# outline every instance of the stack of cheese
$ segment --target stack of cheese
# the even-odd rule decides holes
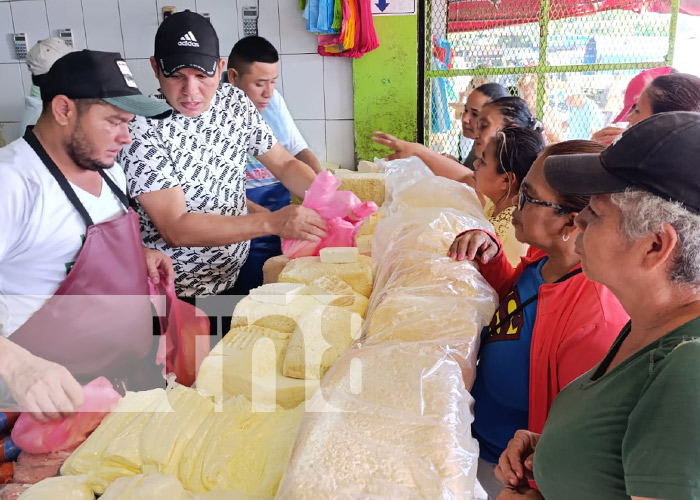
[[[367,256],[371,256],[372,242],[372,238],[378,222],[385,216],[380,212],[376,212],[366,219],[360,229],[356,238],[356,243],[359,253]]]
[[[448,181],[448,194],[455,191],[464,195],[452,205],[464,204],[468,211],[442,207],[443,197],[433,195],[446,181],[432,175],[424,166],[424,173],[400,160],[397,168],[387,165],[388,217],[377,224],[373,243],[376,277],[360,345],[344,354],[328,373],[310,403],[296,443],[290,467],[277,495],[283,499],[433,498],[456,499],[473,497],[478,447],[470,432],[472,401],[467,389],[472,385],[480,328],[491,319],[497,296],[470,263],[452,261],[445,255],[456,233],[472,228],[489,226],[478,206],[471,189]]]
[[[61,475],[80,477],[80,485],[107,498],[167,498],[163,496],[138,496],[132,491],[172,491],[171,499],[191,497],[176,495],[180,483],[187,492],[199,494],[220,490],[270,497],[274,496],[290,456],[295,434],[304,412],[303,407],[290,410],[269,407],[267,412],[256,412],[249,401],[241,396],[224,400],[216,411],[214,401],[191,388],[175,385],[166,391],[158,390],[127,394],[118,406],[71,456],[61,468]],[[120,478],[137,478],[132,483],[123,479],[112,489],[114,497],[106,496],[111,485]],[[147,480],[139,475],[166,477],[162,480]]]
[[[284,268],[279,277],[279,282],[300,283],[308,284],[322,276],[334,276],[338,277],[347,283],[358,293],[368,298],[372,291],[373,276],[372,269],[372,259],[363,255],[357,255],[357,249],[347,248],[341,249],[328,248],[322,249],[320,257],[303,257],[291,260]],[[339,253],[342,258],[336,258]]]
[[[385,181],[386,177],[384,173],[372,172],[361,172],[344,169],[338,169],[331,172],[342,180],[339,190],[354,192],[362,202],[372,201],[380,206],[384,203],[386,190],[385,185]]]
[[[232,317],[232,329],[202,362],[197,380],[198,390],[218,398],[242,394],[260,408],[279,405],[285,408],[293,408],[311,397],[325,373],[359,336],[372,287],[371,259],[357,254],[357,248],[334,249],[322,249],[320,257],[304,257],[290,261],[279,276],[280,282],[267,284],[253,290],[236,305]]]

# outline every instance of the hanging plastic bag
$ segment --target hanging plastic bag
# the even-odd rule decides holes
[[[87,437],[115,407],[121,398],[120,394],[115,391],[110,381],[103,377],[99,377],[83,387],[83,393],[84,401],[75,414],[58,420],[43,422],[38,421],[29,413],[23,413],[18,419],[12,431],[11,436],[15,444],[21,449],[31,454],[47,453],[69,449],[73,448],[82,443]]]
[[[337,191],[342,181],[327,171],[318,174],[307,191],[302,205],[315,210],[323,217],[327,225],[327,236],[318,242],[294,239],[282,239],[282,250],[284,255],[291,259],[299,257],[319,255],[321,249],[327,247],[356,247],[355,239],[364,220],[377,210],[377,205],[373,202],[362,203],[358,197],[350,191]]]
[[[161,334],[156,363],[164,366],[165,374],[174,373],[180,385],[190,386],[195,382],[197,371],[202,361],[208,354],[210,350],[210,324],[207,315],[196,307],[177,298],[173,282],[167,283],[162,274],[158,284],[154,284],[149,277],[149,286],[151,298],[159,318]],[[161,300],[164,295],[165,301]]]
[[[360,58],[366,53],[375,49],[379,46],[379,42],[374,25],[371,9],[371,0],[347,0],[348,9],[343,11],[343,22],[344,28],[341,32],[340,40],[343,48],[341,52],[334,52],[340,44],[330,42],[325,38],[319,38],[318,53],[323,56],[338,56],[356,58]]]

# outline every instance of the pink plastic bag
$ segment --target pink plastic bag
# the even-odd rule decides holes
[[[194,384],[199,367],[211,349],[210,342],[210,323],[206,314],[196,307],[177,298],[173,281],[167,284],[162,274],[157,286],[149,277],[149,288],[152,302],[158,314],[161,331],[156,359],[156,364],[163,366],[163,374],[174,373],[179,384],[189,386]],[[165,297],[165,301],[159,300],[161,296]]]
[[[32,454],[52,452],[74,448],[83,442],[87,437],[115,407],[121,398],[120,394],[114,390],[111,383],[104,377],[99,377],[83,387],[84,402],[73,416],[47,422],[40,422],[34,419],[30,413],[23,413],[18,419],[12,431],[11,436],[15,444],[21,449]]]
[[[376,211],[378,207],[374,202],[362,202],[352,191],[337,191],[342,181],[327,171],[319,173],[307,191],[302,205],[315,210],[325,219],[327,226],[327,235],[319,242],[294,239],[282,239],[282,251],[285,256],[291,259],[299,257],[319,255],[321,249],[327,247],[353,247],[357,245],[355,239],[364,220]]]

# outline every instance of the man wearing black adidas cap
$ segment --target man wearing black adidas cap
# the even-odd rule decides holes
[[[127,124],[137,114],[145,116],[161,115],[170,109],[165,103],[141,95],[125,62],[119,54],[84,50],[64,55],[52,65],[40,90],[44,109],[33,130],[0,150],[0,374],[0,405],[12,399],[40,418],[51,418],[76,409],[82,399],[81,383],[102,375],[122,382],[148,364],[153,339],[148,276],[158,282],[161,271],[169,281],[173,278],[172,263],[166,255],[142,246],[137,215],[127,207],[124,174],[114,160],[120,149],[131,142]]]
[[[545,163],[545,176],[554,189],[574,195],[591,195],[589,206],[575,218],[581,232],[576,243],[586,276],[609,287],[631,318],[601,363],[562,390],[556,397],[541,436],[519,430],[500,459],[497,471],[507,488],[498,498],[592,499],[700,499],[700,432],[700,257],[700,113],[678,112],[655,114],[625,131],[620,138],[601,154],[550,156]],[[533,469],[533,450],[535,479],[540,491],[529,489],[524,469]]]
[[[199,14],[186,11],[170,15],[158,29],[155,41],[155,54],[151,61],[162,95],[175,110],[172,116],[163,120],[138,117],[130,126],[134,143],[121,152],[120,162],[126,170],[129,194],[137,200],[145,244],[169,254],[175,263],[177,295],[191,298],[226,293],[231,289],[248,254],[250,239],[270,234],[288,238],[317,240],[325,235],[325,222],[315,211],[300,206],[288,206],[274,212],[264,211],[250,214],[246,203],[245,168],[248,155],[254,156],[293,193],[302,197],[315,176],[311,168],[293,157],[278,143],[270,129],[244,92],[227,83],[219,85],[225,62],[220,56],[218,37],[209,21]]]

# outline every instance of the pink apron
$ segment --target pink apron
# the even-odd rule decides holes
[[[30,130],[24,138],[51,172],[72,204],[81,215],[87,226],[85,242],[71,271],[54,295],[9,338],[37,356],[65,365],[78,380],[86,381],[102,374],[113,380],[123,380],[156,365],[149,357],[153,342],[152,332],[153,328],[146,266],[137,214],[129,208],[127,198],[108,176],[100,172],[106,183],[127,209],[127,214],[116,219],[95,225],[66,179]]]

